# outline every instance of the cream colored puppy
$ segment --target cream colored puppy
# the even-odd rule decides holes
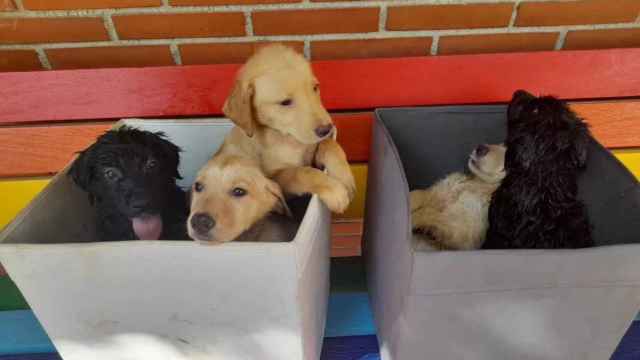
[[[237,125],[226,138],[220,153],[247,157],[256,161],[267,176],[274,179],[286,194],[302,195],[308,193],[317,194],[330,210],[340,213],[346,209],[355,195],[355,182],[343,150],[334,139],[335,129],[330,116],[322,104],[320,98],[320,86],[307,60],[290,48],[277,44],[263,47],[252,56],[240,70],[233,88],[223,107],[224,113]],[[319,169],[314,166],[326,169],[326,173]]]
[[[191,211],[187,222],[188,233],[191,238],[209,244],[217,244],[235,240],[237,241],[274,242],[292,240],[297,230],[297,223],[291,219],[291,214],[278,184],[264,176],[257,163],[249,158],[223,154],[216,155],[199,171],[191,192]]]
[[[471,174],[455,173],[449,175],[426,190],[415,190],[410,193],[410,201],[412,216],[412,226],[414,233],[414,245],[416,249],[421,250],[446,249],[451,250],[467,250],[479,248],[484,241],[488,225],[488,209],[492,195],[505,175],[504,168],[504,159],[506,148],[501,145],[480,145],[470,154],[468,165]]]

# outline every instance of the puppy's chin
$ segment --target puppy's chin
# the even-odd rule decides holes
[[[499,174],[492,173],[488,173],[484,171],[478,166],[479,162],[474,156],[469,156],[468,167],[472,174],[487,183],[499,183],[504,177]]]
[[[195,241],[203,245],[220,245],[231,241],[236,238],[228,239],[222,238],[214,235],[210,233],[205,235],[196,232],[189,228],[188,231],[189,236]]]

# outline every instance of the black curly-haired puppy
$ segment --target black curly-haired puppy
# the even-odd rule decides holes
[[[587,126],[567,105],[552,96],[536,97],[523,90],[518,90],[514,94],[507,111],[507,131],[505,163],[506,177],[493,195],[489,210],[489,228],[483,248],[495,249],[516,248],[578,248],[592,246],[591,229],[583,203],[577,199],[578,188],[577,179],[587,160],[587,151],[591,136]]]
[[[150,240],[166,239],[175,240],[188,239],[185,226],[188,210],[185,192],[176,185],[176,179],[181,179],[178,169],[180,148],[164,138],[164,134],[140,130],[126,126],[118,129],[109,131],[99,137],[95,143],[82,152],[69,169],[68,174],[78,186],[88,192],[90,202],[95,206],[97,214],[97,238],[101,241],[133,240],[137,239]]]

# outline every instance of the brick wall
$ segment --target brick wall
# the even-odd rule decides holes
[[[569,1],[547,0],[374,0],[349,1],[313,0],[0,0],[0,71],[222,63],[242,62],[260,44],[273,41],[286,41],[312,59],[438,55],[474,53],[627,47],[640,47],[640,0],[589,0]]]

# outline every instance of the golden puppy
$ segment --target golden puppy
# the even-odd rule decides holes
[[[240,241],[271,242],[292,240],[297,230],[297,224],[292,219],[279,185],[270,179],[266,178],[255,161],[241,157],[223,154],[214,156],[198,173],[191,194],[191,211],[187,221],[188,235],[195,240],[211,244],[222,243],[235,240]]]
[[[479,248],[484,241],[488,225],[488,209],[492,194],[497,188],[505,175],[504,168],[504,159],[506,148],[501,145],[480,145],[470,155],[468,165],[471,174],[455,173],[449,175],[426,190],[415,190],[410,193],[410,203],[412,214],[412,227],[415,233],[414,238],[414,246],[419,250],[443,249],[456,250],[467,250]]]
[[[334,139],[335,129],[330,116],[321,103],[319,85],[307,60],[290,48],[277,44],[263,47],[254,54],[240,70],[233,88],[223,107],[224,113],[237,125],[227,137],[219,153],[243,156],[256,160],[266,175],[278,182],[286,194],[301,195],[307,193],[317,194],[332,211],[340,213],[346,209],[355,194],[355,182],[344,152]],[[312,165],[326,169],[326,173],[317,168]]]

